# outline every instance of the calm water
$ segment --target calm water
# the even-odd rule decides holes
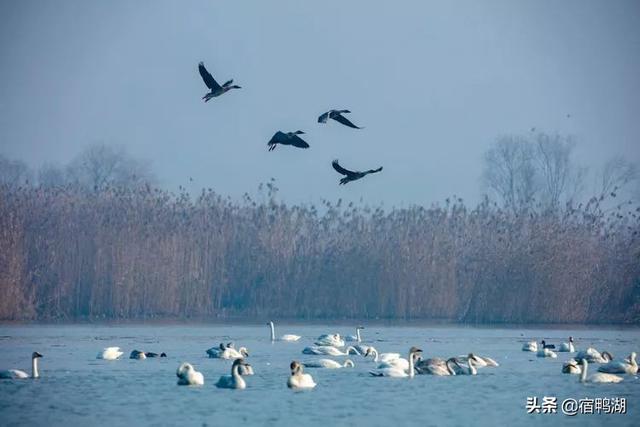
[[[576,338],[578,349],[590,346],[611,351],[616,357],[640,350],[640,331],[636,329],[617,330],[589,329],[560,330],[472,328],[462,327],[368,326],[363,332],[363,340],[381,351],[398,351],[405,353],[411,345],[421,346],[426,357],[459,355],[471,351],[494,358],[502,365],[498,368],[482,368],[477,376],[436,377],[419,375],[412,379],[375,378],[366,374],[374,363],[352,355],[356,369],[307,369],[319,384],[313,391],[297,392],[287,389],[288,365],[292,359],[306,360],[321,356],[302,355],[300,351],[318,335],[335,331],[345,335],[354,333],[349,326],[326,326],[276,325],[276,334],[293,333],[304,336],[298,343],[270,342],[267,325],[219,325],[158,325],[0,326],[0,369],[17,368],[30,371],[30,353],[35,350],[43,354],[40,380],[0,380],[0,425],[179,425],[210,426],[240,422],[244,425],[367,425],[371,426],[412,425],[487,425],[523,425],[549,423],[565,425],[640,425],[640,378],[627,375],[622,384],[583,385],[576,376],[560,374],[561,365],[569,356],[560,352],[558,359],[541,359],[520,350],[525,338],[544,338],[556,344],[571,334]],[[627,415],[526,415],[525,404],[527,396],[557,396],[560,401],[565,398],[627,397]],[[231,340],[248,348],[256,375],[247,379],[248,389],[239,391],[217,389],[214,385],[219,376],[229,372],[230,361],[206,358],[206,348]],[[103,361],[95,358],[99,350],[108,346],[120,346],[127,356],[132,349],[168,353],[168,359]],[[189,361],[206,376],[204,387],[176,386],[175,370],[181,361]]]

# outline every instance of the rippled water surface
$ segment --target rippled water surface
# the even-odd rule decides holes
[[[30,353],[36,351],[42,352],[40,380],[0,380],[0,425],[227,425],[240,422],[244,425],[316,425],[331,426],[354,425],[384,426],[419,425],[500,426],[550,423],[565,425],[640,425],[640,381],[637,376],[627,376],[621,384],[583,385],[576,376],[560,374],[562,362],[570,356],[560,352],[558,359],[541,359],[520,350],[525,338],[544,338],[557,344],[573,334],[579,349],[590,346],[609,351],[618,357],[640,349],[640,332],[636,329],[573,329],[479,328],[448,326],[388,326],[368,325],[363,334],[363,341],[374,346],[381,352],[392,351],[405,353],[412,344],[421,347],[426,357],[459,355],[470,351],[495,358],[502,365],[497,368],[481,368],[477,376],[436,377],[419,375],[412,379],[375,378],[368,374],[374,363],[357,356],[350,356],[357,366],[352,369],[307,369],[319,384],[313,391],[297,392],[287,389],[288,366],[292,359],[308,360],[318,356],[301,355],[301,350],[321,333],[354,334],[349,325],[277,325],[276,334],[292,333],[304,336],[296,343],[270,342],[267,325],[156,325],[0,326],[0,369],[17,368],[30,371]],[[566,398],[627,397],[627,415],[527,415],[525,405],[527,396],[557,396],[559,401]],[[247,379],[247,390],[221,390],[214,386],[219,376],[228,373],[231,361],[206,358],[205,349],[231,340],[248,348],[256,375]],[[176,386],[175,370],[181,361],[189,361],[206,376],[203,387]],[[121,346],[126,357],[116,361],[96,360],[97,351],[106,346]],[[167,359],[129,360],[128,355],[132,349],[168,353]]]

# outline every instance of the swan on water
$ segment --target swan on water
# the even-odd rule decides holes
[[[386,363],[383,367],[379,367],[369,372],[372,376],[383,377],[414,377],[415,373],[415,360],[418,355],[423,351],[415,347],[411,347],[409,351],[408,358],[408,369],[402,369],[401,367]]]
[[[553,344],[547,344],[544,339],[543,341],[542,339],[541,344],[543,349],[548,349],[555,350],[555,345]]]
[[[622,361],[611,361],[599,367],[598,371],[605,373],[623,373],[635,375],[638,371],[638,365],[636,361],[636,353],[632,352],[629,357],[629,358]]]
[[[379,353],[375,347],[371,346],[367,349],[364,355],[365,358],[369,356],[373,356],[373,362],[388,363],[401,358],[400,353]]]
[[[495,360],[489,357],[480,356],[473,353],[470,353],[466,356],[463,355],[456,358],[459,362],[467,363],[467,359],[473,358],[474,364],[477,368],[484,367],[497,367],[500,365]]]
[[[5,370],[0,371],[0,379],[16,379],[39,378],[38,363],[38,359],[43,357],[40,353],[36,352],[32,352],[32,372],[30,376],[24,371],[15,369]]]
[[[352,354],[360,354],[354,347],[350,346],[346,348],[344,352],[337,348],[336,347],[324,345],[325,346],[315,346],[305,347],[302,351],[303,354],[321,355],[340,356],[346,356]]]
[[[189,363],[184,362],[180,365],[176,371],[176,375],[178,378],[177,385],[204,385],[204,377],[202,373],[195,370],[194,366]]]
[[[222,343],[217,347],[213,347],[207,350],[206,352],[209,357],[210,358],[235,359],[247,357],[250,355],[245,347],[241,347],[238,349],[233,348],[231,343],[226,345]]]
[[[618,383],[624,380],[623,378],[614,374],[604,373],[596,372],[598,373],[593,374],[587,378],[588,362],[585,357],[582,361],[582,372],[580,378],[580,382],[585,383],[585,382],[596,383]]]
[[[580,350],[574,358],[578,361],[586,360],[590,363],[606,363],[613,360],[613,355],[605,350],[601,353],[594,348],[590,347],[585,350]]]
[[[537,353],[537,357],[546,358],[546,357],[553,358],[557,358],[557,354],[552,350],[548,348],[540,348]]]
[[[119,358],[124,354],[120,349],[119,347],[107,347],[102,350],[102,352],[98,353],[97,358],[98,359],[111,360],[115,360]]]
[[[147,358],[147,356],[145,352],[137,350],[133,350],[130,354],[130,359],[134,359],[143,360]]]
[[[423,360],[422,361],[419,357],[416,363],[415,369],[418,374],[427,374],[439,376],[452,376],[456,375],[456,371],[454,368],[455,358],[450,358],[446,360],[437,357]]]
[[[362,343],[361,335],[360,331],[366,328],[363,327],[365,326],[357,326],[356,329],[356,335],[350,335],[345,337],[345,341]]]
[[[152,352],[145,352],[145,356],[148,358],[156,358],[154,357],[166,358],[167,356],[165,352],[160,353],[160,354]]]
[[[568,352],[572,353],[575,352],[575,349],[572,336],[570,336],[568,342],[563,342],[559,347],[558,351],[561,352]]]
[[[459,358],[453,358],[453,362],[454,362],[452,366],[454,370],[456,375],[477,375],[476,363],[476,359],[472,357],[468,357],[464,360]]]
[[[243,359],[239,358],[234,360],[231,369],[231,375],[222,375],[215,385],[219,388],[238,389],[246,389],[246,383],[241,374],[240,369],[241,366],[250,367]]]
[[[522,351],[533,352],[537,352],[538,350],[538,346],[536,341],[531,341],[526,343],[525,343],[522,348]]]
[[[292,361],[290,365],[291,373],[287,381],[287,387],[294,389],[309,389],[313,388],[317,385],[314,381],[311,375],[303,373],[303,365],[296,361]]]
[[[314,343],[315,345],[320,346],[324,346],[343,347],[345,344],[344,340],[341,338],[340,334],[325,334],[318,337]]]
[[[568,361],[564,363],[562,369],[562,373],[569,374],[580,374],[582,370],[581,367],[575,359],[569,359]]]
[[[275,335],[275,331],[274,322],[270,321],[267,325],[271,326],[270,327],[271,337],[271,341],[286,341],[293,342],[298,341],[301,337],[297,335],[289,334],[282,335],[282,336],[277,339],[276,339]]]
[[[350,367],[355,367],[354,362],[347,358],[343,363],[330,359],[317,359],[319,360],[314,360],[302,362],[303,366],[309,368],[317,368],[336,369]]]

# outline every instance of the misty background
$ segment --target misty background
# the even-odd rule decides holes
[[[207,186],[235,198],[274,178],[284,201],[316,203],[323,198],[354,200],[398,206],[439,202],[455,194],[474,204],[484,191],[483,155],[501,135],[528,135],[532,129],[573,138],[575,162],[590,171],[583,177],[587,196],[594,193],[600,171],[607,160],[618,155],[635,164],[640,160],[640,121],[636,120],[640,105],[640,4],[634,1],[539,1],[533,2],[487,1],[371,3],[364,1],[310,3],[293,1],[259,2],[146,2],[25,1],[0,3],[0,156],[26,161],[30,168],[68,165],[77,155],[95,144],[112,145],[145,162],[162,186],[175,191],[180,184],[193,192]],[[207,91],[196,69],[201,60],[219,82],[232,78],[243,88],[204,104],[200,99]],[[383,173],[340,188],[329,162],[335,157],[353,170],[384,166]],[[268,154],[266,144],[276,130],[290,131],[304,129],[311,148],[305,151],[284,147]],[[351,121],[366,128],[357,132],[330,121],[326,126],[315,123],[318,115],[331,108],[349,108]]]

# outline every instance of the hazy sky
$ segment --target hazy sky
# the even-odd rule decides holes
[[[616,153],[640,163],[640,1],[626,1],[374,1],[77,1],[6,1],[0,3],[0,154],[25,160],[35,168],[48,161],[63,164],[88,145],[100,142],[125,146],[132,155],[149,159],[162,184],[172,189],[194,177],[193,187],[209,187],[233,196],[255,192],[258,184],[274,176],[285,200],[311,202],[338,197],[388,205],[429,204],[454,194],[476,201],[481,190],[482,153],[503,133],[527,133],[531,127],[576,136],[580,161],[595,167]],[[220,83],[232,78],[243,87],[204,104],[200,99],[207,91],[196,69],[201,59]],[[276,130],[306,130],[310,150],[280,147],[269,154],[265,145]],[[338,177],[329,164],[335,158],[354,170],[384,165],[384,172],[339,188]],[[317,115],[331,108],[349,108],[352,120],[366,129],[353,130],[335,123],[317,124]]]

